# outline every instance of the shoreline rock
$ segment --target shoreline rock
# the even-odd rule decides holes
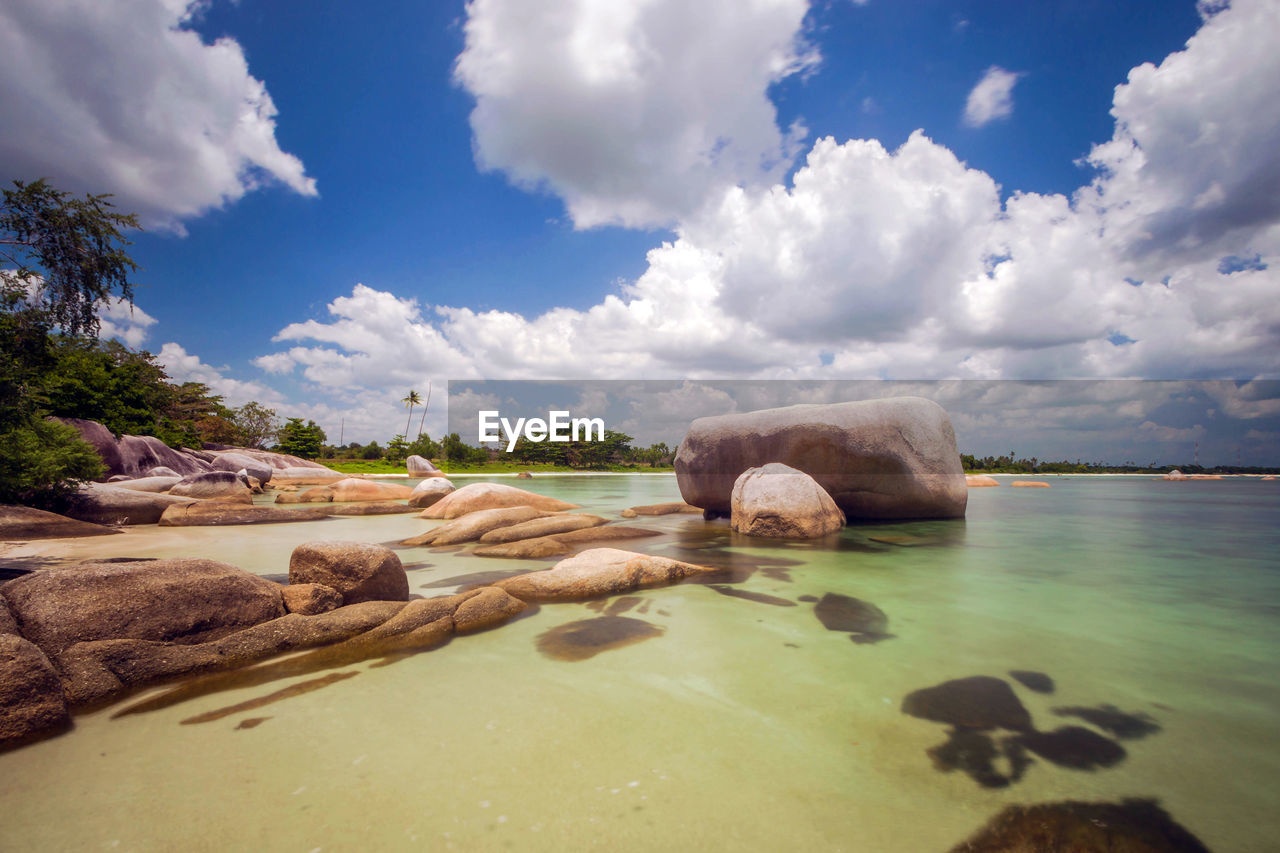
[[[88,522],[30,507],[11,505],[0,505],[0,539],[11,540],[27,540],[105,535],[119,533],[115,528]]]
[[[809,475],[781,463],[770,463],[743,472],[734,483],[731,499],[731,529],[738,533],[765,538],[816,539],[839,531],[845,525],[845,515],[821,486]]]
[[[504,484],[494,483],[472,483],[456,490],[445,496],[421,513],[421,517],[431,519],[454,519],[477,511],[524,506],[547,512],[556,512],[580,508],[576,505]]]
[[[594,548],[561,561],[552,568],[500,580],[492,585],[528,603],[581,601],[630,591],[674,584],[691,575],[713,571],[713,569],[666,558],[610,548]]]

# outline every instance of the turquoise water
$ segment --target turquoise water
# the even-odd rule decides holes
[[[78,718],[75,731],[0,757],[0,850],[709,849],[947,851],[1010,803],[1152,797],[1214,851],[1274,851],[1280,827],[1273,805],[1280,793],[1280,483],[1247,480],[1170,483],[1144,478],[1053,478],[1049,489],[973,488],[966,521],[852,526],[830,547],[761,543],[687,514],[630,521],[664,533],[627,547],[726,568],[713,581],[637,593],[608,616],[644,622],[646,638],[573,661],[557,657],[547,635],[552,628],[602,618],[599,605],[553,604],[506,626],[386,665],[362,664],[341,668],[354,676],[295,697],[198,725],[181,721],[257,698],[316,675],[222,691],[143,714],[112,717],[139,697]],[[1054,708],[1111,706],[1144,723],[1145,736],[1113,739],[1125,753],[1036,755],[1019,774],[1005,756],[992,764],[1004,787],[988,787],[962,769],[943,771],[927,752],[947,741],[946,725],[902,713],[903,698],[918,689],[977,674],[1007,680],[1041,732],[1085,723]],[[296,543],[325,537],[395,542],[432,524],[408,515],[228,529],[136,529],[115,537],[40,545],[35,559],[184,554],[216,557],[266,575],[280,576]],[[673,477],[540,477],[522,485],[610,515],[630,505],[678,499]],[[475,574],[551,565],[405,548],[413,590],[426,596],[450,592]],[[823,626],[811,601],[831,593],[871,602],[887,615],[889,637],[861,644]],[[1010,679],[1009,670],[1032,670],[1052,677],[1055,693],[1039,694]]]

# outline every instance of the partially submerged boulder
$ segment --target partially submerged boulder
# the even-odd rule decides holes
[[[1172,481],[1183,481],[1191,479],[1179,469],[1175,469],[1162,476],[1161,480]]]
[[[322,584],[314,583],[299,583],[285,586],[282,590],[282,596],[285,609],[290,613],[296,613],[304,615],[315,615],[331,611],[343,605],[343,597],[336,589]]]
[[[169,490],[169,495],[202,499],[230,499],[249,504],[253,500],[250,488],[236,473],[227,471],[209,471],[185,477]]]
[[[500,544],[599,526],[608,523],[603,517],[585,514],[555,514],[518,523],[492,530],[479,537],[479,542],[483,544]]]
[[[431,462],[423,457],[415,454],[407,457],[405,462],[409,477],[437,478],[447,476],[440,469]]]
[[[703,509],[683,502],[670,502],[658,504],[634,506],[621,511],[620,515],[624,518],[633,518],[641,516],[659,516],[678,513],[701,514]]]
[[[315,503],[328,503],[334,501],[334,490],[329,486],[317,486],[301,491],[296,491],[297,486],[286,486],[287,491],[281,491],[276,497],[275,502],[282,504]]]
[[[692,575],[714,570],[667,558],[610,548],[594,548],[561,561],[550,569],[525,574],[499,581],[493,585],[526,602],[579,601],[641,589],[670,585]]]
[[[285,614],[279,585],[226,563],[203,559],[176,558],[122,563],[84,563],[73,567],[35,572],[10,581],[0,587],[23,634],[52,657],[78,641],[119,638],[161,641],[196,642],[211,639]]]
[[[590,527],[499,544],[482,545],[471,552],[476,556],[527,559],[533,559],[570,554],[589,544],[630,540],[661,535],[660,531],[614,524]]]
[[[474,541],[493,530],[538,518],[548,517],[555,514],[527,506],[514,506],[505,508],[475,511],[400,543],[409,546],[433,545],[438,546],[458,544]],[[427,517],[424,512],[419,517]]]
[[[1035,481],[1017,480],[1011,483],[1012,488],[1013,487],[1050,488],[1050,484],[1040,481]]]
[[[289,565],[289,583],[320,583],[336,590],[342,595],[345,605],[373,600],[388,601],[406,601],[409,591],[407,575],[398,556],[386,546],[350,541],[322,541],[302,544],[292,552]]]
[[[40,737],[47,736],[69,727],[70,721],[61,680],[45,653],[36,645],[14,634],[0,634],[0,751],[18,746]]]
[[[1175,821],[1156,801],[1147,799],[1126,799],[1119,803],[1073,801],[1007,806],[974,835],[952,848],[951,853],[1037,853],[1044,851],[1060,851],[1074,853],[1209,853],[1209,848],[1187,829]]]
[[[92,536],[117,533],[116,529],[29,507],[9,505],[0,505],[0,540],[24,540]]]
[[[65,514],[75,519],[106,525],[123,525],[152,524],[158,522],[164,512],[171,507],[185,507],[196,503],[197,499],[145,492],[98,483],[86,483],[68,497],[68,504]]]
[[[811,475],[849,518],[887,519],[964,517],[967,489],[951,423],[945,411],[934,402],[916,396],[822,405],[804,405],[695,419],[674,460],[678,485],[685,502],[717,514],[731,512],[733,484],[743,471],[777,461]]]
[[[845,516],[821,486],[809,475],[781,463],[770,463],[761,467],[748,469],[737,478],[731,495],[731,527],[736,532],[759,537],[797,539],[819,538],[838,531],[844,526]]]
[[[284,468],[273,468],[270,484],[275,485],[315,485],[328,484],[348,478],[349,475],[316,465],[314,466],[292,466]]]
[[[406,504],[393,501],[369,501],[357,503],[345,504],[328,508],[327,513],[332,516],[367,516],[397,514],[404,514],[416,512],[416,508]]]
[[[406,486],[348,477],[333,483],[329,487],[332,491],[332,502],[404,500],[411,496],[413,490]]]
[[[195,501],[188,504],[167,507],[158,521],[159,525],[174,527],[236,525],[314,521],[328,518],[332,511],[330,507],[312,507],[290,510],[266,506],[258,506],[217,501]]]
[[[431,506],[447,495],[455,491],[454,485],[442,475],[425,479],[414,487],[411,492],[408,501],[409,506],[417,508],[426,508]]]
[[[966,486],[970,488],[987,487],[995,487],[999,486],[999,481],[988,475],[966,475]]]
[[[476,511],[521,506],[525,506],[544,511],[555,512],[578,508],[577,505],[504,484],[494,483],[472,483],[458,489],[435,503],[422,513],[422,518],[441,519],[453,519]]]

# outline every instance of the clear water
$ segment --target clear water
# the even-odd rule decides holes
[[[214,693],[149,713],[112,718],[138,697],[78,718],[70,734],[0,756],[0,850],[434,850],[699,849],[947,851],[1010,803],[1152,797],[1215,852],[1277,850],[1280,774],[1280,482],[1237,480],[1168,483],[1147,478],[1052,478],[1049,489],[974,488],[966,521],[848,527],[835,550],[736,539],[724,526],[686,515],[632,521],[664,532],[636,549],[736,568],[735,589],[799,603],[791,607],[732,597],[697,583],[646,592],[625,615],[661,628],[661,635],[572,662],[539,652],[538,638],[551,628],[599,615],[585,604],[553,605],[503,627],[386,665],[342,667],[356,676],[295,697],[198,725],[180,721],[261,696],[316,675]],[[1056,716],[1053,707],[1110,705],[1153,718],[1160,731],[1123,743],[1124,761],[1088,772],[1036,759],[1020,780],[1004,788],[984,788],[963,772],[938,771],[925,751],[945,741],[944,725],[902,714],[906,694],[950,679],[985,674],[1008,679],[1008,670],[1044,671],[1057,683],[1052,696],[1013,686],[1042,731],[1081,721]],[[222,559],[266,575],[283,575],[291,549],[303,540],[345,538],[388,543],[424,530],[431,521],[395,516],[241,528],[135,529],[119,536],[30,546],[31,560],[116,556],[198,555]],[[603,513],[679,497],[672,477],[540,477],[523,485]],[[413,549],[402,551],[415,592],[450,593],[461,575],[549,566]],[[887,614],[892,638],[866,645],[823,627],[806,597],[833,592],[873,602]]]

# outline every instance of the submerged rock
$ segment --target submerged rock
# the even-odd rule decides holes
[[[85,563],[72,567],[32,573],[10,581],[0,587],[23,634],[53,658],[76,642],[120,638],[161,641],[200,642],[281,616],[284,609],[279,585],[226,563],[202,559],[176,558],[122,563]]]
[[[880,608],[873,604],[853,597],[827,592],[814,606],[815,614],[824,627],[831,631],[848,632],[854,641],[860,643],[871,643],[891,637],[888,633],[888,617]]]
[[[116,529],[29,507],[6,505],[0,505],[0,540],[25,540],[104,535],[118,533]]]
[[[547,517],[555,514],[527,506],[510,507],[472,512],[402,542],[407,546],[433,545],[438,546],[460,544],[474,541],[494,530],[534,519]]]
[[[1011,487],[1051,488],[1050,484],[1039,481],[1034,481],[1016,480],[1011,483]]]
[[[479,538],[481,544],[501,544],[599,526],[607,523],[605,519],[599,516],[583,514],[558,514],[529,520],[489,531]]]
[[[45,653],[33,643],[14,634],[0,634],[0,751],[18,746],[35,739],[56,733],[70,727],[70,721],[61,681]]]
[[[672,584],[692,575],[713,571],[708,568],[666,558],[609,548],[594,548],[561,561],[550,569],[526,574],[499,581],[493,585],[526,602],[580,601],[603,596]]]
[[[1030,714],[1007,683],[1001,679],[988,676],[970,676],[914,691],[906,696],[901,707],[902,712],[911,716],[964,728],[982,730],[997,728],[1029,733],[1033,728]]]
[[[1055,683],[1051,676],[1043,672],[1022,670],[1010,670],[1009,675],[1026,688],[1038,693],[1049,694],[1055,692]]]
[[[600,617],[580,620],[552,628],[542,633],[537,640],[537,648],[544,655],[561,661],[580,661],[593,657],[599,653],[631,645],[664,634],[663,628],[643,620],[615,615],[606,615]]]
[[[1019,805],[1008,806],[968,839],[952,848],[951,853],[1046,853],[1057,851],[1073,853],[1209,853],[1208,848],[1195,836],[1179,824],[1153,800],[1127,799],[1118,804],[1070,801],[1027,806]]]
[[[770,463],[763,466],[746,470],[734,482],[731,499],[731,527],[735,532],[758,537],[796,539],[815,539],[839,531],[845,524],[845,515],[816,481],[809,475],[781,463]]]
[[[691,505],[719,514],[731,512],[733,486],[739,475],[748,469],[777,461],[811,475],[849,518],[886,519],[964,517],[967,489],[951,423],[945,411],[934,402],[916,396],[824,405],[801,405],[748,413],[699,418],[693,422],[676,455],[675,467],[682,498]]]
[[[682,502],[670,502],[659,504],[634,506],[624,510],[619,514],[625,518],[633,518],[643,516],[647,517],[681,513],[696,514],[701,514],[702,510],[698,507]]]
[[[481,510],[525,506],[548,512],[555,512],[579,508],[573,504],[525,490],[499,483],[471,483],[449,494],[424,511],[421,517],[432,519],[452,519]]]
[[[295,548],[290,558],[289,571],[289,583],[319,583],[337,590],[347,605],[369,600],[406,601],[409,593],[407,575],[398,556],[387,547],[375,544],[346,541],[323,541],[303,544]]]

